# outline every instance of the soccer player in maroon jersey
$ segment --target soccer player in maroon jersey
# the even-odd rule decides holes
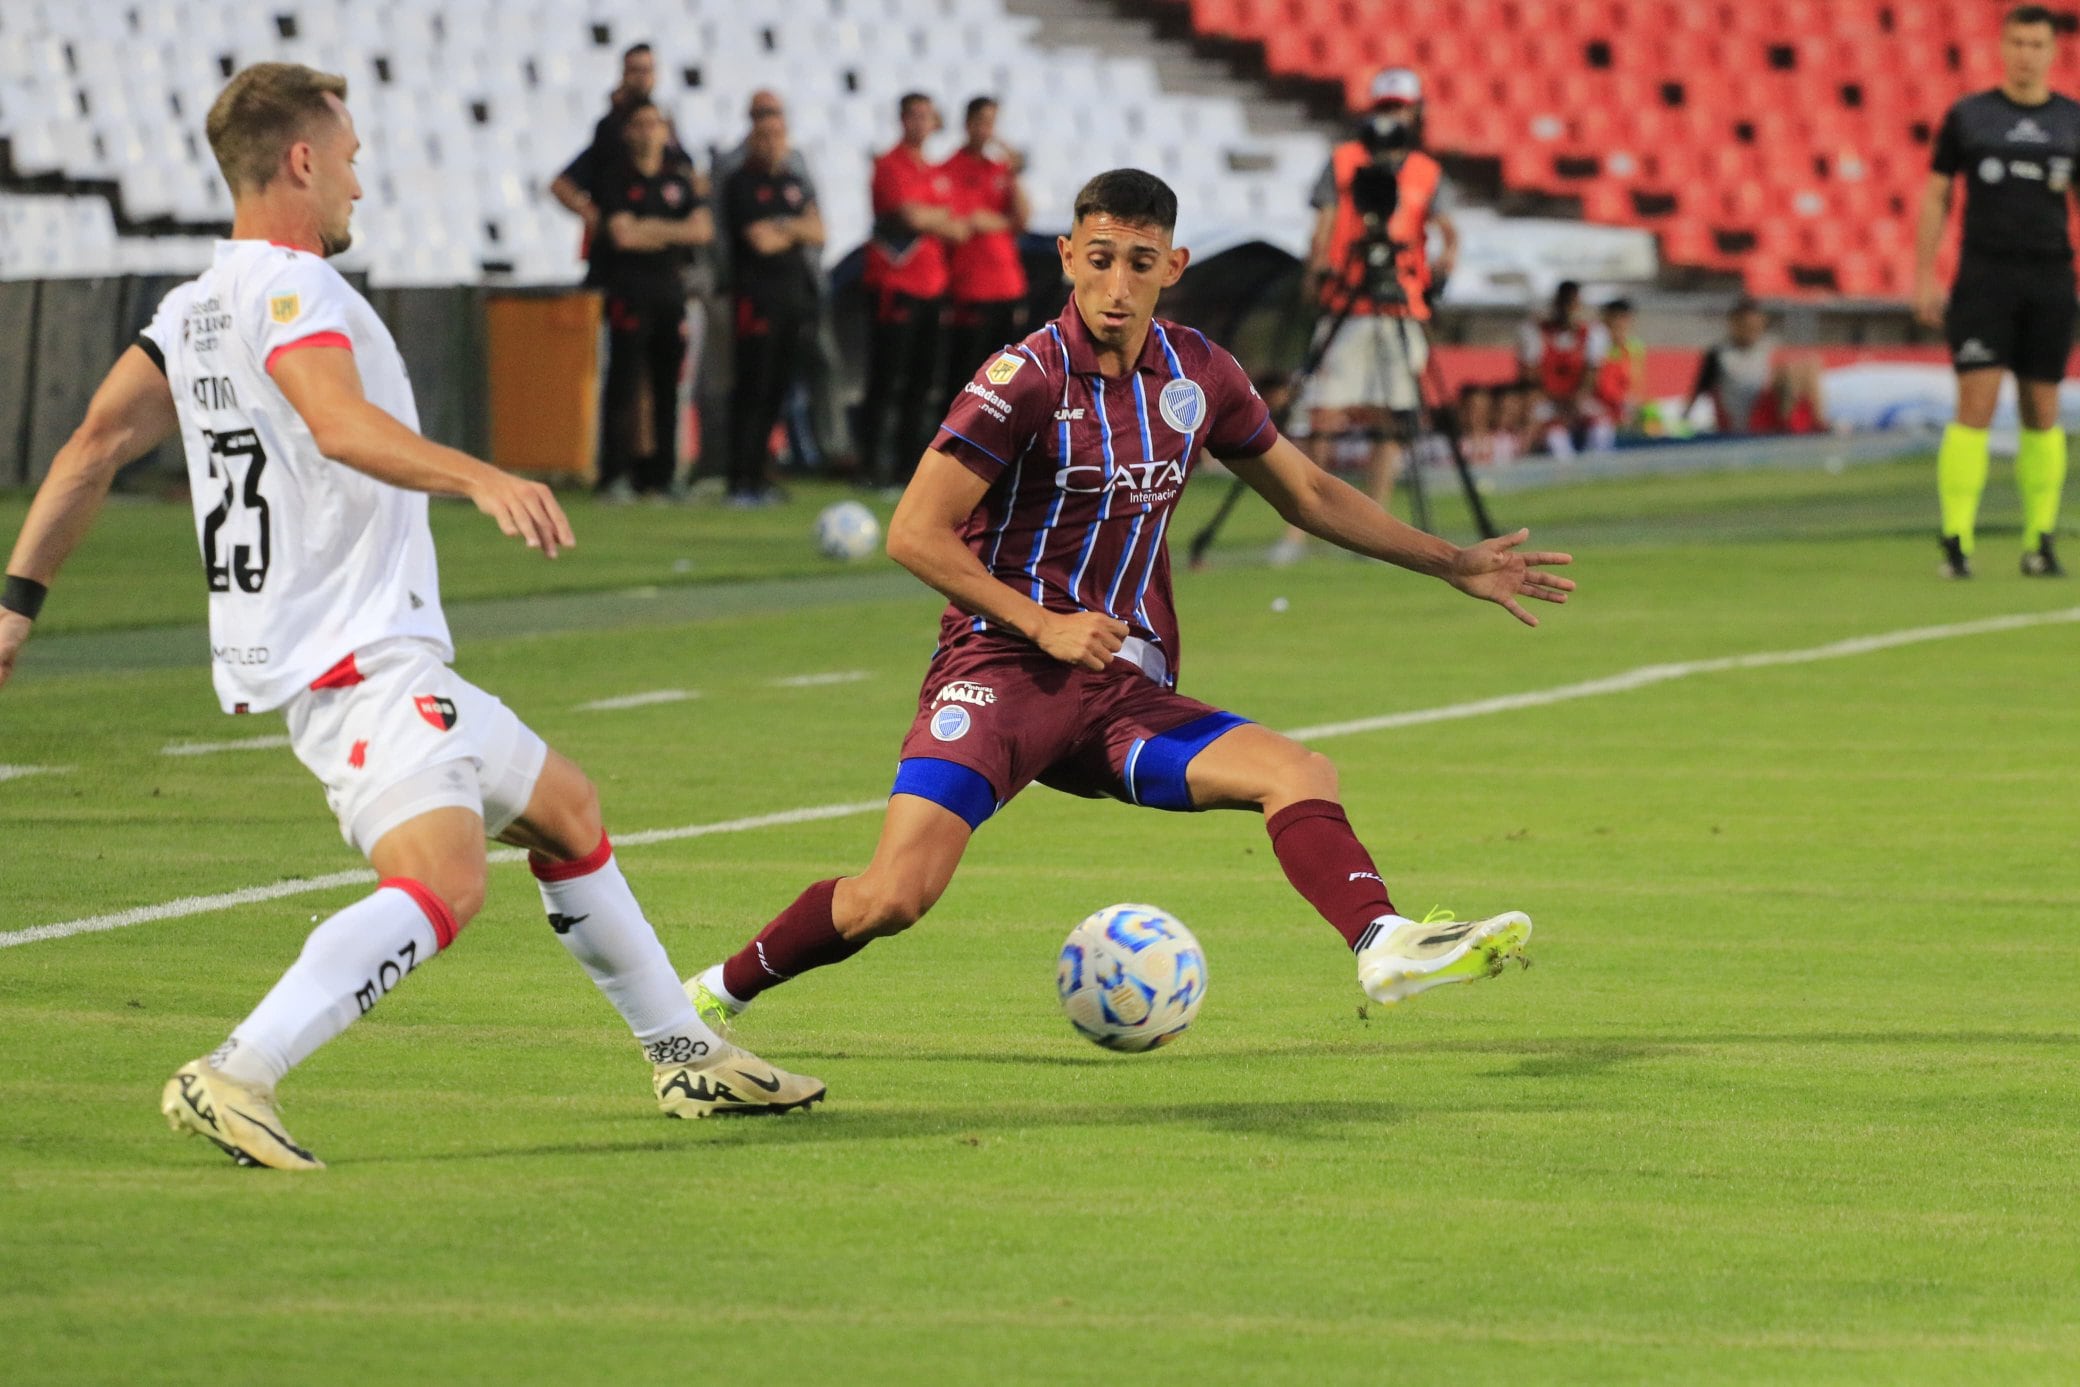
[[[1180,648],[1164,538],[1192,464],[1210,450],[1294,524],[1345,549],[1439,578],[1536,626],[1519,598],[1563,603],[1576,585],[1546,569],[1572,562],[1569,554],[1520,551],[1526,531],[1463,548],[1400,523],[1360,491],[1324,472],[1279,433],[1235,359],[1195,330],[1154,318],[1158,295],[1184,272],[1189,252],[1172,244],[1177,198],[1158,177],[1128,168],[1098,175],[1078,193],[1071,235],[1058,242],[1072,297],[1061,317],[987,361],[958,398],[900,502],[887,538],[890,555],[949,599],[873,858],[862,874],[813,884],[739,952],[687,984],[705,1016],[724,1022],[766,989],[911,926],[940,898],[977,827],[1028,784],[1170,810],[1241,809],[1261,812],[1285,875],[1351,946],[1366,995],[1389,1005],[1438,985],[1494,975],[1522,953],[1532,922],[1519,911],[1471,922],[1416,922],[1401,916],[1340,806],[1334,764],[1291,739],[1176,692]]]

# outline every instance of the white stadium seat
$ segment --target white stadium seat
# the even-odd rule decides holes
[[[1008,13],[1002,0],[385,0],[229,0],[204,6],[139,5],[133,0],[10,0],[0,28],[0,126],[20,174],[115,180],[126,219],[201,224],[228,217],[229,206],[199,128],[224,75],[221,65],[281,57],[346,73],[365,144],[359,260],[378,284],[478,282],[488,261],[531,283],[574,279],[576,224],[545,196],[546,183],[588,137],[629,42],[653,41],[661,63],[658,96],[695,152],[737,144],[750,91],[768,85],[789,97],[795,141],[812,160],[831,233],[828,260],[844,257],[867,236],[869,161],[896,138],[895,97],[914,88],[934,94],[949,119],[933,153],[951,151],[965,100],[986,90],[1003,98],[1002,132],[1029,153],[1028,187],[1043,229],[1065,220],[1077,186],[1096,170],[1139,161],[1177,178],[1192,228],[1223,226],[1263,210],[1261,224],[1239,229],[1300,251],[1306,234],[1305,194],[1327,151],[1316,136],[1251,137],[1238,101],[1164,92],[1147,57],[1036,44],[1037,18]],[[192,265],[202,237],[117,236],[106,199],[8,197],[0,275],[83,273]],[[1267,171],[1234,173],[1226,156],[1235,148],[1276,152]],[[90,234],[78,234],[76,204],[101,208]],[[1124,98],[1135,118],[1110,116]]]

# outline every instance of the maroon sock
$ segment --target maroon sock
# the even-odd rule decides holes
[[[833,902],[837,879],[813,884],[724,965],[723,980],[726,989],[736,1000],[747,1003],[768,988],[807,971],[848,959],[867,945],[868,939],[849,939],[839,933],[834,923]]]
[[[1375,919],[1394,912],[1389,895],[1369,853],[1356,837],[1342,808],[1334,802],[1317,799],[1296,802],[1271,815],[1265,824],[1276,855],[1292,886],[1357,950]]]

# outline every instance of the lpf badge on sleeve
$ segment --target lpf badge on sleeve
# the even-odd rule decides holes
[[[295,321],[300,314],[300,296],[295,293],[272,296],[269,300],[270,315],[274,323],[286,325]]]
[[[1008,384],[1025,364],[1023,358],[1007,353],[999,355],[986,370],[985,375],[990,383],[1000,386]]]
[[[2067,157],[2055,157],[2048,160],[2047,185],[2051,192],[2062,194],[2070,188],[2074,164],[2074,160]]]

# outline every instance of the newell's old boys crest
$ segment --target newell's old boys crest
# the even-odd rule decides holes
[[[458,716],[454,702],[448,698],[430,695],[423,695],[414,697],[414,705],[423,719],[441,731],[451,730],[456,724]]]
[[[272,296],[269,300],[269,311],[273,322],[284,325],[292,323],[300,316],[300,297],[296,292]]]
[[[1203,424],[1206,412],[1206,397],[1201,387],[1191,379],[1179,377],[1164,385],[1159,397],[1159,412],[1166,423],[1180,433],[1194,433]]]
[[[1025,364],[1024,359],[1009,353],[1002,353],[992,362],[985,372],[986,379],[994,385],[1007,385]]]

